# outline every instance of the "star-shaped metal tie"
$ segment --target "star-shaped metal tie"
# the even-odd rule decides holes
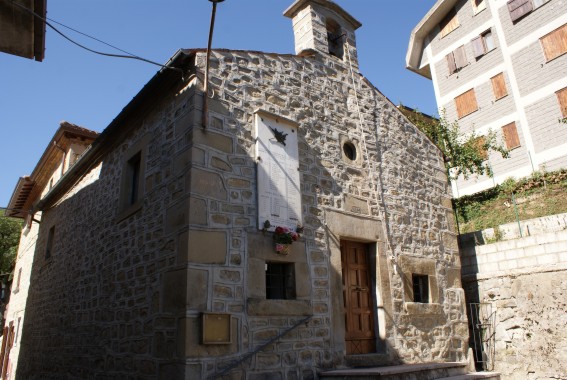
[[[285,141],[288,134],[280,131],[274,128],[270,128],[272,131],[276,140],[284,146],[286,146],[286,145]]]

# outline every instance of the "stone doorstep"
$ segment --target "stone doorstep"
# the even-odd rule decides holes
[[[387,354],[372,353],[372,354],[351,355],[347,355],[345,359],[347,367],[351,368],[364,367],[380,367],[391,366],[398,363],[393,363],[390,358]]]
[[[437,380],[474,380],[478,379],[491,380],[500,380],[500,373],[494,372],[481,372],[477,373],[470,373],[465,375],[461,375],[443,378]]]
[[[326,377],[342,377],[387,376],[417,372],[450,369],[455,369],[466,373],[466,368],[469,364],[465,362],[450,362],[446,363],[435,363],[413,364],[398,365],[394,366],[369,368],[361,368],[343,369],[323,372],[319,375]]]

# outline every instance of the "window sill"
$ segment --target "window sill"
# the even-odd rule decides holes
[[[117,223],[120,222],[125,219],[136,213],[141,209],[143,204],[142,200],[138,200],[138,201],[123,210],[117,215],[116,220]]]
[[[564,52],[559,55],[548,60],[543,64],[542,63],[542,67],[546,64],[547,64],[554,61],[555,60],[567,54],[567,51]]]
[[[460,120],[472,114],[474,114],[474,113],[479,111],[481,109],[479,108],[475,110],[459,117],[458,116],[458,120]]]
[[[434,315],[443,314],[443,305],[436,303],[429,303],[409,302],[405,302],[405,310],[408,314],[417,315]]]
[[[477,57],[475,57],[476,62],[480,61],[482,58],[486,56],[491,52],[497,49],[495,48],[497,47],[493,47],[492,49],[486,51]]]
[[[305,316],[312,315],[312,309],[308,300],[274,300],[268,299],[248,298],[247,307],[249,315],[260,316]]]
[[[450,72],[448,77],[450,77],[454,75],[456,75],[457,80],[459,78],[458,74],[460,74],[462,70],[472,64],[469,61],[467,64],[461,67],[457,68],[456,69],[454,72],[451,73]]]
[[[473,12],[473,18],[480,14],[487,9],[486,8],[486,7],[482,9],[477,11],[478,12],[474,12],[474,9]]]

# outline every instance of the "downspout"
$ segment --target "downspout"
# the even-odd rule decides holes
[[[208,43],[207,51],[206,56],[206,63],[204,84],[203,105],[202,126],[205,130],[208,125],[208,95],[209,73],[209,67],[212,41],[215,21],[217,3],[225,1],[223,0],[208,0],[213,3],[212,10]]]

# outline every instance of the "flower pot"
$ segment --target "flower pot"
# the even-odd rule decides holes
[[[290,244],[286,244],[276,243],[275,246],[275,251],[277,254],[284,255],[288,255],[289,253]]]

